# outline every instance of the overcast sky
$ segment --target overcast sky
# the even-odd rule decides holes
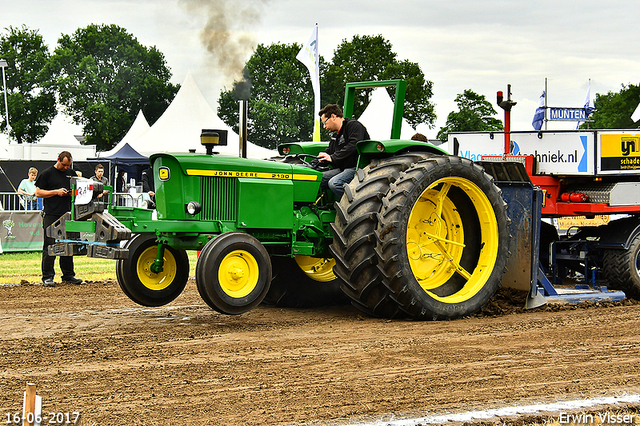
[[[454,98],[468,88],[481,94],[494,104],[496,92],[512,85],[512,99],[518,103],[512,110],[512,130],[532,130],[531,120],[547,77],[548,106],[579,107],[583,106],[590,78],[592,100],[597,93],[618,92],[623,84],[640,84],[640,52],[638,48],[638,17],[640,13],[640,2],[633,0],[584,1],[572,0],[540,0],[532,1],[496,0],[409,0],[393,1],[365,0],[340,1],[272,0],[34,0],[9,1],[2,0],[1,27],[26,25],[40,31],[52,52],[59,37],[91,24],[115,24],[124,28],[146,46],[155,45],[165,56],[173,75],[172,82],[181,84],[190,70],[209,104],[216,109],[219,90],[230,85],[236,75],[231,69],[237,63],[244,64],[256,44],[307,42],[315,23],[319,24],[319,51],[326,60],[331,60],[334,50],[343,39],[351,40],[354,35],[381,35],[391,42],[399,59],[418,63],[427,78],[434,83],[434,95],[431,100],[436,106],[437,120],[435,129],[418,128],[433,139],[455,105]],[[229,36],[209,52],[201,40],[201,34],[208,27],[228,31]],[[549,129],[575,129],[575,123],[553,123]],[[335,100],[322,98],[322,105]],[[496,106],[499,119],[504,112]]]

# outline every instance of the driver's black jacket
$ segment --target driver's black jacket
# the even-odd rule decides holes
[[[357,157],[356,142],[363,140],[369,140],[370,138],[366,128],[360,122],[351,119],[345,118],[339,131],[332,135],[329,145],[325,152],[331,156],[333,167],[343,169],[357,166]]]

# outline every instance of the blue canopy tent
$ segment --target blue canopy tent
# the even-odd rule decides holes
[[[126,172],[129,179],[133,178],[140,183],[142,171],[149,166],[149,158],[139,153],[126,142],[118,151],[108,156],[90,159],[90,160],[109,161],[109,173],[108,177],[110,185],[113,185],[116,174],[116,168],[118,171],[122,170]]]

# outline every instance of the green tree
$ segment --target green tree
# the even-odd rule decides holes
[[[314,96],[308,70],[296,57],[301,48],[301,44],[272,44],[268,46],[259,44],[245,66],[243,80],[234,82],[231,89],[222,91],[219,99],[218,116],[237,133],[239,112],[238,99],[248,99],[249,116],[247,122],[247,131],[251,142],[273,150],[279,143],[312,139],[313,128]],[[321,57],[320,62],[321,74],[325,65]]]
[[[596,94],[596,98],[594,103],[595,111],[591,116],[593,122],[589,123],[589,127],[599,129],[621,129],[638,127],[639,122],[634,122],[631,118],[631,116],[640,102],[640,86],[631,84],[627,86],[623,84],[620,92],[616,93],[610,92],[604,95]],[[584,123],[580,127],[585,129],[588,123]]]
[[[171,75],[163,54],[154,46],[149,48],[142,45],[124,29],[114,25],[90,25],[70,35],[62,35],[50,60],[50,71],[56,78],[61,103],[75,122],[83,126],[88,143],[96,144],[98,150],[109,149],[123,137],[132,124],[139,110],[143,111],[151,125],[159,118],[176,94],[178,88],[169,82]]]
[[[55,92],[46,73],[42,72],[50,56],[48,48],[43,42],[42,36],[35,30],[30,30],[24,25],[20,28],[10,27],[6,29],[7,33],[0,35],[0,58],[5,59],[8,65],[5,70],[7,89],[7,99],[10,130],[9,134],[19,143],[30,142],[36,142],[46,133],[48,126],[56,114]],[[3,118],[0,128],[3,132],[7,133],[6,115],[3,94],[1,94],[0,110]]]
[[[434,106],[429,100],[433,95],[433,83],[426,80],[418,64],[407,60],[399,61],[396,53],[392,51],[392,46],[390,42],[380,35],[374,36],[361,36],[355,35],[351,41],[344,40],[335,51],[331,63],[327,68],[324,82],[321,86],[323,105],[327,103],[335,103],[342,106],[344,102],[345,83],[349,82],[377,80],[402,79],[407,82],[407,88],[404,107],[404,117],[411,125],[426,124],[432,128],[436,118]],[[357,90],[354,108],[354,116],[359,117],[366,107],[370,99],[372,90]],[[389,92],[393,99],[394,93]]]
[[[445,127],[441,128],[437,136],[438,140],[446,141],[448,132],[473,131],[499,131],[504,129],[502,122],[494,117],[497,113],[490,102],[486,100],[485,95],[480,95],[468,89],[456,96],[455,101],[458,108],[458,112],[452,112],[448,115]]]

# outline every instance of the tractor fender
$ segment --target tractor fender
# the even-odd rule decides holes
[[[435,154],[444,155],[448,155],[447,151],[441,147],[428,142],[413,140],[402,140],[394,139],[392,140],[365,140],[357,142],[357,150],[360,155],[372,155],[376,156],[383,155],[387,156],[412,151],[430,152]]]
[[[357,142],[357,148],[359,157],[358,162],[358,168],[363,168],[372,162],[380,159],[414,153],[429,153],[439,155],[449,155],[444,149],[427,142],[411,140],[385,140],[381,141],[367,140]]]

